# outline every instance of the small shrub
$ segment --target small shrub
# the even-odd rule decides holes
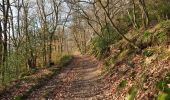
[[[125,99],[126,100],[134,100],[137,93],[137,88],[134,86],[132,86],[129,90],[127,95]]]
[[[161,59],[169,58],[170,56],[170,51],[163,51],[162,53],[161,51],[160,58]]]
[[[117,57],[117,61],[122,61],[126,59],[128,55],[130,55],[131,52],[134,52],[129,49],[125,49],[127,50],[122,50]]]
[[[14,97],[13,100],[22,100],[22,95],[17,95],[19,96]]]
[[[156,85],[157,89],[161,91],[159,95],[157,96],[157,100],[170,100],[170,89],[168,85],[170,82],[170,73],[167,73],[165,77],[159,81],[158,81]]]
[[[167,42],[167,34],[165,33],[159,33],[156,35],[156,39],[159,44]]]
[[[167,73],[165,77],[159,81],[157,82],[156,87],[161,91],[166,92],[164,93],[169,93],[170,95],[170,89],[168,85],[169,83],[170,85],[170,73]]]
[[[68,55],[65,55],[63,56],[59,59],[58,64],[60,66],[65,66],[70,63],[71,59],[72,61],[72,56]]]
[[[127,80],[122,80],[119,84],[119,88],[124,88],[126,86],[127,82]]]
[[[121,39],[121,38],[117,32],[113,29],[109,23],[108,24],[104,26],[101,30],[101,35],[103,36],[95,36],[90,42],[90,47],[89,45],[90,49],[90,54],[94,55],[96,58],[101,59],[108,57],[110,53],[110,45],[114,44],[115,43]]]
[[[167,86],[168,88],[166,80],[159,80],[161,81],[157,82],[156,86],[159,90],[164,91],[164,90]]]
[[[100,58],[98,59],[102,58],[107,51],[108,49],[108,41],[107,43],[106,39],[99,37],[95,37],[91,42],[91,52],[90,53],[94,55],[98,58]]]
[[[151,33],[147,31],[145,31],[144,34],[144,38],[149,38],[147,37],[151,36]]]
[[[166,93],[160,93],[157,98],[157,100],[170,100],[170,95]]]
[[[158,39],[162,40],[166,38],[166,34],[164,33],[159,33],[157,36]]]
[[[149,50],[145,50],[143,53],[144,56],[149,57],[153,55],[154,54],[153,51]]]
[[[128,60],[127,65],[133,68],[135,67],[135,63],[131,61],[129,61]]]
[[[104,60],[104,65],[109,66],[113,64],[114,64],[114,57],[109,57]]]

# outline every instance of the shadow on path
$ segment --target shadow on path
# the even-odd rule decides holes
[[[59,75],[57,75],[44,86],[37,90],[32,92],[28,97],[29,100],[45,99],[66,100],[103,100],[105,97],[105,100],[112,100],[110,99],[106,99],[106,98],[103,92],[104,90],[103,77],[101,74],[101,67],[99,63],[96,60],[89,56],[75,56],[74,59],[71,64],[64,68],[63,69]]]

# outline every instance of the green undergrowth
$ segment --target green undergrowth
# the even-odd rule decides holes
[[[167,45],[170,41],[170,20],[166,20],[168,21],[163,21],[152,28],[150,28],[146,30],[141,29],[137,30],[131,30],[127,33],[125,35],[127,38],[131,40],[131,42],[135,43],[136,45],[142,49],[143,49],[154,46],[161,45]],[[113,43],[114,47],[121,49],[119,50],[130,49],[134,49],[126,40],[122,39],[121,40],[117,42],[114,45]]]
[[[72,56],[68,55],[65,55],[61,57],[57,60],[56,64],[57,62],[57,65],[61,66],[65,66],[69,64],[72,59]]]
[[[143,53],[144,56],[149,57],[153,55],[155,53],[153,51],[149,50],[144,50]]]
[[[125,100],[134,100],[137,93],[137,87],[136,86],[132,86],[129,90],[127,96],[126,94]]]
[[[15,100],[22,100],[28,98],[28,96],[31,92],[35,91],[35,90],[40,88],[46,84],[47,84],[48,81],[53,78],[53,76],[57,75],[60,71],[62,68],[63,67],[69,64],[73,58],[73,57],[69,55],[65,55],[59,58],[58,59],[56,68],[55,66],[48,68],[47,69],[45,72],[44,71],[40,77],[36,77],[29,75],[22,78],[21,80],[25,81],[29,83],[30,82],[34,82],[34,80],[36,84],[32,86],[30,87],[32,88],[30,88],[21,94],[18,95],[12,98]]]
[[[170,100],[170,73],[167,73],[165,77],[157,82],[156,86],[159,91],[160,91],[158,95],[157,100]]]
[[[93,55],[98,59],[103,59],[107,58],[110,54],[110,46],[115,43],[121,39],[121,35],[120,37],[118,34],[108,22],[101,30],[101,36],[95,36],[90,42],[89,49],[89,53]]]
[[[134,66],[133,62],[132,62],[128,60],[134,57],[134,53],[133,55],[134,50],[128,49],[124,49],[126,50],[123,50],[119,52],[115,53],[117,54],[111,54],[113,55],[109,57],[104,60],[104,63],[103,63],[105,67],[105,71],[107,72],[107,71],[111,73],[114,71],[111,71],[115,69],[113,68],[116,68],[118,64],[122,64],[125,63],[129,66],[133,68]]]
[[[119,83],[118,88],[124,88],[126,86],[127,82],[127,80],[123,80]]]
[[[120,51],[115,53],[114,52],[111,52],[109,56],[110,57],[107,57],[104,63],[107,66],[113,67],[110,65],[116,65],[115,63],[123,61],[124,62],[128,59],[129,59],[134,56],[132,55],[138,54],[147,58],[148,57],[155,56],[153,55],[158,55],[157,58],[162,59],[169,57],[170,57],[170,52],[169,50],[168,52],[166,47],[170,40],[170,34],[169,36],[170,30],[170,20],[166,20],[168,21],[163,21],[152,28],[147,29],[146,31],[140,30],[132,30],[128,32],[125,36],[142,49],[141,52],[137,52],[128,42],[123,39],[119,40],[118,41],[113,43],[111,46],[112,47],[111,50],[112,51],[112,49],[116,49]]]
[[[147,48],[143,50],[143,56],[148,57],[148,58],[151,57],[155,56],[157,60],[159,60],[168,59],[166,60],[170,59],[170,50],[167,49],[169,49],[166,45],[164,46],[155,46]]]
[[[129,67],[127,70],[131,69],[132,70],[137,66],[133,63],[138,63],[142,68],[139,70],[145,70],[146,67],[150,67],[150,63],[151,65],[154,61],[169,60],[170,60],[170,48],[168,43],[170,43],[170,20],[166,20],[168,21],[163,21],[155,26],[151,28],[144,30],[140,29],[136,30],[131,30],[127,33],[125,35],[129,40],[135,44],[142,50],[139,52],[129,43],[125,40],[123,39],[119,39],[113,42],[110,42],[110,44],[107,44],[105,40],[93,38],[91,45],[90,51],[92,51],[91,54],[96,56],[98,58],[102,58],[102,59],[104,66],[104,72],[108,72],[110,76],[114,75],[114,73],[119,73],[119,75],[126,75],[126,71],[128,75],[128,71],[125,70],[125,74],[123,74],[120,72],[118,72],[118,69],[124,64]],[[170,100],[169,96],[170,94],[170,88],[166,85],[170,83],[167,83],[167,80],[160,80],[162,81],[158,82],[160,92],[157,99],[158,100]],[[128,93],[127,92],[126,100],[134,100],[135,97],[137,93],[137,88],[132,86]],[[119,88],[125,88],[127,83],[127,81],[125,80],[121,80],[117,86]],[[138,55],[140,59],[134,62],[131,60]],[[109,55],[105,56],[103,55],[106,55],[106,52],[109,52]],[[138,80],[133,80],[135,84]],[[138,74],[142,76],[142,72]],[[160,99],[162,98],[169,98],[167,99]],[[132,75],[135,76],[136,74]]]
[[[170,20],[166,20],[168,21],[163,21],[152,28],[149,29],[143,32],[143,37],[141,34],[139,41],[139,42],[144,43],[140,45],[145,45],[145,47],[150,46],[161,45],[165,45],[169,42],[170,42],[169,38],[170,39],[169,35],[170,36],[169,34],[170,30]]]

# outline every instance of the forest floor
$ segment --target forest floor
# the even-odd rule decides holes
[[[112,100],[113,98],[111,95],[110,87],[108,83],[106,83],[105,76],[106,75],[102,74],[102,67],[100,63],[94,58],[90,56],[84,55],[75,55],[73,58],[72,62],[68,65],[62,68],[63,69],[59,72],[60,73],[53,76],[53,77],[44,84],[41,86],[40,86],[34,90],[26,94],[26,98],[23,99],[34,100],[42,100],[46,99],[59,100]],[[13,98],[17,96],[11,97],[9,96],[13,96],[8,92],[4,97],[2,95],[1,99],[3,100],[3,99],[7,100],[7,98]],[[19,91],[19,89],[13,89],[15,90],[10,92],[12,92],[13,95],[15,91]],[[19,88],[21,89],[22,88],[23,90],[23,87]],[[16,98],[18,100],[19,97]]]
[[[113,71],[105,73],[103,69],[104,65],[99,61],[98,61],[93,57],[85,55],[76,54],[68,65],[61,68],[61,70],[56,66],[51,67],[40,70],[36,73],[32,74],[23,80],[18,80],[13,87],[7,89],[7,91],[0,93],[0,100],[122,100],[126,97],[129,90],[135,86],[136,86],[138,90],[137,94],[135,94],[138,100],[153,100],[157,95],[159,91],[156,87],[157,82],[161,79],[166,75],[170,69],[170,59],[165,59],[157,61],[154,61],[147,66],[142,68],[143,63],[140,61],[144,61],[143,57],[139,55],[134,56],[131,60],[134,67],[130,67],[125,61],[116,66]],[[55,70],[52,75],[50,70]],[[142,78],[145,73],[146,77]],[[141,88],[137,87],[139,84]],[[48,75],[48,77],[45,76]]]
[[[62,70],[60,74],[55,76],[45,85],[28,95],[28,99],[34,99],[36,100],[41,98],[61,100],[111,100],[112,96],[108,94],[106,90],[110,89],[108,85],[105,85],[104,79],[104,75],[102,75],[101,67],[99,63],[93,58],[89,56],[74,56],[74,58],[72,62],[66,67]]]

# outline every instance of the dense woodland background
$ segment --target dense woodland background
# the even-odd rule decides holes
[[[139,61],[138,65],[145,66],[139,70],[145,73],[139,75],[147,77],[153,77],[148,74],[153,69],[163,69],[158,63],[163,60],[170,61],[170,46],[169,48],[170,40],[170,0],[0,0],[0,81],[1,87],[6,86],[15,80],[17,80],[23,77],[29,73],[36,70],[49,67],[56,64],[59,58],[64,55],[70,55],[76,51],[78,51],[84,54],[91,54],[104,63],[104,68],[109,73],[113,74],[115,70],[120,70],[116,66],[126,65],[125,71],[129,72],[127,68],[135,66],[135,63]],[[162,73],[160,77],[156,80],[161,80],[168,72],[168,70],[157,73]],[[119,84],[123,87],[128,80],[122,80]],[[133,62],[133,58],[141,56],[141,59]],[[160,90],[166,92],[161,88],[165,88],[160,86],[156,91]],[[160,82],[166,83],[166,88],[169,81],[168,82],[162,81]],[[142,78],[140,77],[139,79],[141,83]],[[153,63],[156,59],[157,63]],[[170,65],[163,65],[169,67]],[[153,68],[149,67],[156,66]]]

